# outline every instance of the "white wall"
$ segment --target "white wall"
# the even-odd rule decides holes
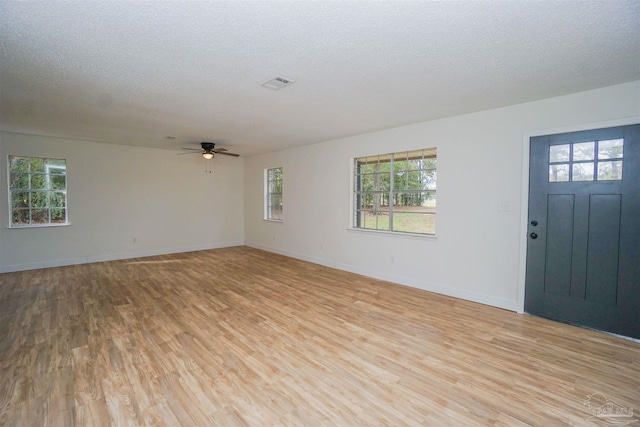
[[[243,159],[219,156],[212,161],[212,174],[204,173],[205,161],[199,156],[177,156],[175,151],[161,150],[0,132],[0,272],[4,272],[35,268],[238,245],[244,242],[243,208]],[[67,160],[68,186],[68,199],[70,226],[45,228],[9,229],[7,185],[7,155],[15,155],[62,158]]]
[[[526,221],[526,212],[521,212],[522,198],[526,196],[523,163],[524,137],[552,129],[576,127],[640,116],[640,81],[556,98],[386,130],[252,157],[245,159],[245,238],[248,245],[371,276],[513,310],[518,309],[521,260],[522,223]],[[354,157],[422,148],[438,147],[438,185],[437,238],[419,238],[349,230],[351,201],[350,184],[351,162]],[[284,223],[263,222],[263,172],[265,168],[284,166]]]

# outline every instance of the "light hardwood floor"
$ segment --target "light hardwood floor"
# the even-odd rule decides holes
[[[640,417],[640,343],[600,333],[396,285],[245,247],[224,249],[30,271],[0,275],[0,425],[14,426],[129,425],[261,426],[280,425],[329,426],[504,425],[607,425],[603,419],[589,421],[594,407],[608,399]],[[584,404],[593,393],[590,407]]]

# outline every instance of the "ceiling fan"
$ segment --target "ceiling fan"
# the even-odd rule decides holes
[[[190,151],[189,152],[179,153],[179,155],[186,154],[201,154],[205,159],[209,160],[214,158],[215,154],[220,154],[232,156],[239,157],[239,155],[234,153],[227,152],[227,149],[223,148],[215,148],[215,143],[209,142],[202,142],[201,145],[202,149],[198,149],[182,147],[181,149]]]

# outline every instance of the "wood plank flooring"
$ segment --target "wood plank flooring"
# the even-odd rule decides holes
[[[224,249],[4,274],[0,275],[0,426],[136,425],[199,426],[346,426],[357,425],[384,426],[494,425],[498,426],[607,425],[607,418],[591,418],[596,407],[607,399],[640,417],[640,343],[384,282],[245,247]]]

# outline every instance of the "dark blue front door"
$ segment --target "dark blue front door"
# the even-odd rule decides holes
[[[640,125],[618,127],[535,137],[531,139],[530,150],[529,204],[525,312],[640,339]]]

